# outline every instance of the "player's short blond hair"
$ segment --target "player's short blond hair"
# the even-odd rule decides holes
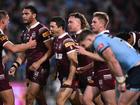
[[[94,12],[93,15],[93,17],[98,17],[100,19],[104,20],[105,24],[105,27],[107,27],[109,22],[109,17],[107,13],[103,12]]]

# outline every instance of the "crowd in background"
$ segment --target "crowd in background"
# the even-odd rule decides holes
[[[24,25],[22,24],[21,15],[21,9],[26,5],[31,5],[35,6],[38,10],[39,14],[38,15],[39,22],[40,21],[48,26],[49,20],[54,16],[61,16],[66,19],[69,14],[69,13],[78,11],[84,14],[88,21],[91,23],[89,20],[93,19],[92,18],[93,13],[96,11],[102,11],[107,12],[110,17],[110,23],[109,28],[111,32],[112,33],[116,33],[124,31],[139,31],[140,29],[140,12],[139,14],[140,6],[140,0],[0,0],[0,9],[2,9],[7,10],[10,16],[10,21],[8,29],[8,31],[6,32],[10,40],[15,43],[18,43],[18,39],[20,34],[24,28]],[[16,78],[13,78],[11,79],[23,81],[25,80],[25,64],[19,68]],[[10,59],[8,59],[8,61],[6,64],[6,69],[8,70],[14,60],[14,56],[9,52],[7,54]],[[52,91],[49,93],[53,93],[54,92],[52,86],[50,85],[49,91]]]
[[[67,17],[69,13],[77,11],[83,13],[89,21],[90,20],[91,20],[93,12],[98,11],[103,11],[108,13],[110,17],[110,30],[114,33],[122,31],[136,30],[140,30],[139,23],[140,25],[140,12],[139,14],[140,6],[140,1],[138,0],[0,0],[0,5],[1,9],[4,9],[8,11],[11,18],[11,20],[9,26],[9,36],[12,41],[16,42],[19,34],[24,27],[23,27],[21,19],[21,10],[24,6],[29,4],[33,5],[38,8],[39,14],[38,19],[42,22],[47,24],[45,25],[48,25],[49,19],[54,16],[61,16],[65,18]]]

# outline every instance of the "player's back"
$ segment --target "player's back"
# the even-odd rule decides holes
[[[107,34],[103,34],[98,36],[97,35],[95,42],[94,41],[95,48],[97,48],[98,43],[103,43],[104,48],[105,47],[104,49],[108,47],[111,47],[112,50],[115,55],[115,56],[120,63],[123,69],[127,71],[131,69],[134,65],[136,65],[137,62],[140,61],[140,56],[136,51],[130,44],[123,40],[119,38],[111,36]],[[98,52],[100,52],[104,51],[102,50],[100,51]]]

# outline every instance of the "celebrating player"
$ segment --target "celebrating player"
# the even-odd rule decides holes
[[[0,33],[1,31],[0,36],[1,50],[0,57],[1,55],[0,71],[0,97],[3,102],[4,105],[14,105],[14,96],[13,91],[10,85],[9,84],[7,76],[4,74],[2,60],[2,49],[5,48],[13,52],[17,52],[24,51],[28,49],[33,48],[36,46],[36,42],[34,39],[33,41],[31,37],[29,40],[30,41],[25,44],[14,45],[13,43],[9,41],[7,36],[4,34],[3,30],[5,30],[6,29],[9,22],[9,17],[7,12],[3,10],[0,10]],[[17,64],[18,63],[15,63],[15,67]],[[7,98],[8,97],[10,98]]]
[[[77,54],[75,48],[75,44],[74,40],[70,37],[68,33],[65,32],[65,21],[60,17],[55,17],[51,19],[50,24],[50,28],[51,32],[57,37],[54,40],[54,51],[57,64],[57,70],[59,74],[59,76],[58,77],[61,83],[61,87],[58,93],[56,102],[57,104],[58,105],[65,105],[66,101],[71,98],[70,97],[72,93],[76,87],[75,86],[75,74],[77,66]]]
[[[23,8],[22,13],[23,22],[26,26],[26,29],[22,32],[21,39],[22,42],[28,42],[30,37],[31,37],[37,41],[37,47],[31,50],[27,50],[25,53],[19,54],[18,58],[16,59],[16,63],[18,64],[16,68],[12,67],[9,73],[11,75],[15,73],[15,69],[25,60],[23,59],[27,59],[26,74],[27,81],[27,85],[26,100],[26,105],[33,105],[34,100],[36,99],[37,103],[40,105],[47,105],[45,96],[44,95],[43,91],[45,84],[46,86],[46,81],[48,77],[49,73],[49,59],[51,52],[51,44],[50,33],[46,26],[37,21],[37,11],[35,7],[29,5]]]

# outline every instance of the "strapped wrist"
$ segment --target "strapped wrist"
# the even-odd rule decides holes
[[[20,65],[20,63],[16,61],[15,61],[11,67],[14,67],[16,70]]]
[[[16,70],[17,68],[18,67],[14,65],[14,64],[10,67],[12,68],[13,66]]]

